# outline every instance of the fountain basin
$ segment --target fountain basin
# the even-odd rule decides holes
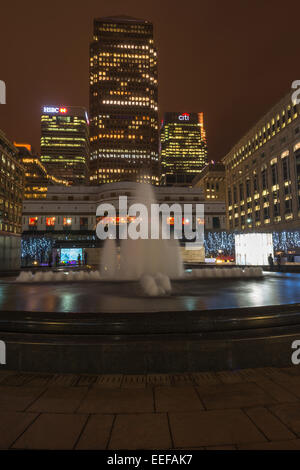
[[[45,283],[19,284],[9,281],[0,281],[0,338],[7,343],[7,364],[0,367],[16,370],[47,372],[105,373],[148,373],[235,369],[249,367],[291,365],[292,342],[300,337],[300,274],[266,274],[262,279],[218,279],[172,281],[172,295],[146,299],[138,282]]]

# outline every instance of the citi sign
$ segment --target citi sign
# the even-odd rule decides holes
[[[181,121],[189,121],[190,117],[191,116],[187,113],[184,113],[180,115],[179,114],[178,119]]]
[[[43,112],[46,113],[57,113],[66,114],[67,112],[67,108],[63,107],[46,107],[46,105],[43,109]]]

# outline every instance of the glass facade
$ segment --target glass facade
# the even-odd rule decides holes
[[[97,184],[124,181],[149,182],[153,184],[159,184],[158,126],[157,83],[157,55],[153,39],[153,25],[147,21],[126,17],[97,18],[94,22],[94,36],[90,48],[90,145],[91,149],[90,162],[90,184]]]
[[[65,107],[45,106],[42,108],[41,123],[41,161],[45,166],[48,172],[57,179],[66,181],[70,184],[83,184],[87,183],[88,171],[89,145],[88,120],[87,114],[84,108],[76,107]]]
[[[203,113],[181,113],[171,112],[165,114],[161,129],[161,154],[162,176],[162,182],[168,185],[176,184],[181,185],[191,184],[194,177],[198,175],[207,163],[207,144],[203,121]]]

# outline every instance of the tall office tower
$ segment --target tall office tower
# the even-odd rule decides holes
[[[158,124],[157,85],[157,55],[153,39],[153,26],[150,22],[124,16],[95,19],[93,41],[90,46],[90,184],[97,184],[124,181],[148,182],[159,184]]]
[[[88,115],[86,111],[83,107],[45,106],[42,108],[41,123],[41,161],[46,167],[49,173],[60,180],[66,180],[71,184],[83,184],[87,182],[88,174],[89,146]]]
[[[194,177],[199,173],[207,163],[207,147],[206,136],[203,121],[203,113],[186,113],[166,112],[161,127],[161,154],[162,176],[162,182],[167,185],[190,185]]]

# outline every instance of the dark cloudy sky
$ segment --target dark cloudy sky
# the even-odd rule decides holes
[[[210,159],[220,159],[260,116],[288,91],[293,80],[300,79],[300,50],[299,28],[300,0],[180,0],[53,0],[49,2],[38,0],[2,0],[0,7],[0,79],[5,80],[7,87],[7,105],[0,105],[0,128],[13,140],[29,142],[39,151],[40,126],[40,107],[45,104],[78,105],[88,106],[88,84],[89,44],[92,34],[93,18],[121,14],[147,19],[154,23],[159,62],[159,111],[203,111],[208,138]]]

